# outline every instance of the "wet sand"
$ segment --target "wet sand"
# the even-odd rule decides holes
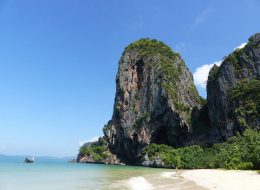
[[[226,170],[206,169],[199,170],[180,170],[177,175],[175,171],[169,171],[154,173],[153,174],[131,177],[126,180],[117,181],[117,182],[111,185],[108,189],[120,189],[143,190],[260,190],[260,175],[255,171]]]
[[[176,175],[176,174],[177,173],[168,171],[166,172],[162,172],[146,175],[141,176],[131,177],[129,179],[117,181],[107,188],[110,190],[120,189],[139,190],[207,190],[207,188],[203,187],[188,179],[187,179],[180,175]]]

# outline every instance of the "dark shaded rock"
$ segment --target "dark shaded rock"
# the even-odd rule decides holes
[[[78,163],[88,163],[99,164],[103,164],[120,165],[124,165],[124,164],[120,162],[120,161],[115,155],[111,154],[106,158],[102,159],[95,159],[97,158],[90,156],[92,155],[79,155],[77,162]]]

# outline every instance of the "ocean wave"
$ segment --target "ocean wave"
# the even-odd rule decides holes
[[[152,190],[155,188],[148,182],[147,182],[145,178],[141,177],[133,177],[129,179],[128,183],[130,186],[132,190]]]
[[[168,178],[176,178],[179,176],[176,176],[176,172],[162,172],[161,175],[161,177]]]

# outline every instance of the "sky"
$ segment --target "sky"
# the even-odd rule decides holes
[[[115,78],[119,60],[125,46],[132,42],[141,38],[153,38],[163,41],[175,51],[179,52],[192,73],[201,96],[206,97],[205,84],[208,72],[213,63],[220,64],[222,59],[237,47],[246,43],[249,37],[260,30],[259,20],[260,16],[260,0],[200,0],[196,1],[188,0],[99,0],[0,0],[0,154],[15,155],[25,155],[72,156],[77,154],[80,145],[85,142],[93,140],[102,135],[102,128],[112,115],[115,92]]]

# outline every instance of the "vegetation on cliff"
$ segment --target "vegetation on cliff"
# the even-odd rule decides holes
[[[258,61],[253,59],[259,59],[259,54],[257,51],[260,47],[260,41],[259,39],[260,33],[256,33],[256,34],[252,36],[248,39],[248,43],[242,48],[238,48],[234,50],[234,51],[224,58],[223,63],[220,67],[216,65],[212,67],[208,77],[208,81],[216,80],[223,69],[224,65],[231,64],[234,68],[234,73],[238,79],[241,79],[249,77],[247,76],[243,76],[245,75],[245,71],[246,69],[248,73],[252,73],[251,74],[255,72],[251,63],[256,64],[254,63]],[[229,71],[227,72],[231,72],[233,71]],[[222,69],[218,69],[221,68],[222,66]]]
[[[171,48],[162,42],[154,39],[144,38],[143,38],[132,43],[126,47],[124,53],[127,52],[134,50],[134,51],[138,52],[139,56],[141,57],[158,55],[159,56],[163,56],[168,58],[169,59],[176,59],[174,58],[179,57],[181,56],[177,53],[172,51]]]
[[[249,125],[246,121],[247,118],[250,118],[252,120],[256,120],[260,118],[260,80],[254,79],[250,80],[242,80],[240,83],[230,90],[229,94],[230,98],[233,102],[233,103],[237,105],[235,111],[235,115],[238,121],[238,124],[243,127],[249,127]]]
[[[162,81],[162,86],[171,98],[172,99],[176,109],[184,113],[189,113],[190,111],[189,106],[185,105],[179,98],[178,89],[179,88],[178,84],[179,78],[182,74],[182,67],[186,67],[186,66],[179,53],[175,52],[168,46],[164,43],[160,41],[154,39],[144,38],[146,39],[141,39],[134,42],[127,46],[124,51],[123,55],[127,52],[133,51],[137,52],[140,59],[147,58],[154,58],[159,60],[160,64],[152,65],[153,67],[157,67],[161,73]],[[197,102],[200,102],[200,97],[196,88],[193,82],[189,87],[189,92],[193,95]],[[146,64],[150,64],[154,62],[146,62]],[[120,62],[121,64],[123,60],[121,58]]]
[[[174,52],[171,48],[162,42],[156,40],[146,39],[142,39],[132,43],[126,47],[120,60],[118,71],[116,77],[116,92],[112,119],[108,123],[103,129],[104,136],[108,143],[110,151],[127,164],[137,164],[140,152],[148,143],[160,143],[178,147],[188,145],[187,140],[189,138],[191,129],[191,112],[194,107],[200,107],[201,99],[194,84],[193,78],[191,73],[178,53]]]
[[[207,83],[208,114],[209,115],[211,128],[215,131],[213,143],[226,141],[230,137],[234,136],[237,133],[242,133],[247,128],[260,129],[260,112],[259,105],[260,95],[259,80],[260,72],[259,68],[260,58],[260,33],[258,33],[250,37],[248,43],[243,48],[239,48],[235,50],[225,58],[219,67],[215,66],[210,71]]]
[[[250,37],[248,43],[244,48],[236,50],[226,57],[220,66],[214,65],[210,71],[207,83],[207,101],[200,97],[194,83],[192,75],[179,55],[161,41],[146,39],[136,41],[127,46],[120,60],[116,81],[116,93],[113,116],[103,130],[105,136],[99,142],[93,143],[89,146],[83,146],[80,150],[80,155],[93,160],[109,162],[107,158],[113,154],[116,158],[110,160],[119,159],[127,164],[140,164],[144,166],[159,167],[204,168],[249,169],[260,169],[260,82],[259,78],[260,42],[260,33]]]
[[[170,146],[153,144],[149,145],[143,149],[142,160],[145,160],[145,155],[148,155],[149,159],[153,160],[161,158],[164,163],[171,166],[173,165],[179,168],[189,169],[198,168],[214,168],[237,169],[260,169],[260,132],[257,132],[251,129],[247,129],[243,135],[239,135],[232,137],[225,143],[216,144],[209,148],[203,148],[197,145],[175,149]]]

